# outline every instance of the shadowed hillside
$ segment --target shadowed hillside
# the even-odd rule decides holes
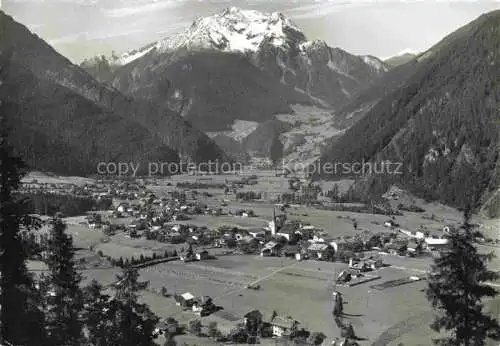
[[[27,28],[16,22],[10,17],[0,11],[0,48],[5,52],[10,52],[9,56],[11,61],[29,72],[42,83],[49,82],[66,90],[78,95],[93,105],[92,109],[113,114],[134,124],[135,129],[131,130],[137,132],[146,131],[150,139],[159,140],[158,146],[170,147],[180,155],[198,161],[225,159],[223,152],[204,134],[200,131],[195,129],[177,114],[169,110],[164,110],[147,101],[137,101],[122,94],[117,90],[96,81],[93,77],[58,53],[50,46],[36,35],[32,34]],[[78,107],[69,107],[64,103],[64,99],[48,98],[42,101],[54,109],[53,113],[68,116],[79,117]],[[121,141],[131,141],[131,147],[142,148],[142,141],[133,141],[135,137],[130,135],[130,130],[120,135]],[[104,134],[107,130],[97,127],[84,130]],[[35,94],[45,92],[38,87],[36,82],[31,85]],[[64,136],[59,132],[62,128],[52,128],[52,136]],[[14,76],[12,80],[22,84],[22,78]],[[14,99],[19,96],[9,95]],[[59,113],[58,107],[63,107]]]
[[[494,170],[499,158],[498,144],[499,132],[496,123],[499,117],[500,85],[500,10],[481,16],[481,17],[452,34],[417,58],[417,67],[400,88],[383,97],[363,118],[347,131],[344,136],[323,155],[323,160],[341,162],[390,160],[403,163],[403,174],[390,178],[402,182],[418,194],[432,200],[438,200],[463,208],[470,200],[478,205],[483,197],[497,188],[490,183],[494,177]],[[324,178],[330,176],[323,171]]]
[[[135,70],[135,62],[116,71],[113,85],[121,90],[138,98],[148,99],[161,104],[177,111],[199,128],[205,131],[217,131],[229,129],[235,119],[251,121],[266,121],[274,114],[292,112],[288,104],[293,103],[312,103],[309,98],[274,79],[253,65],[244,56],[207,50],[199,52],[189,52],[185,54],[174,54],[171,58],[161,57],[162,64],[148,66],[145,73],[129,73]]]
[[[56,173],[77,175],[96,174],[98,162],[133,162],[140,165],[144,175],[148,160],[172,162],[178,161],[179,157],[173,150],[163,145],[160,139],[130,119],[122,117],[97,105],[75,93],[50,81],[39,79],[29,71],[13,63],[4,64],[0,68],[0,98],[3,102],[1,110],[9,128],[9,141],[30,167]]]

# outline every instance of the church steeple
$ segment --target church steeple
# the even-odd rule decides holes
[[[276,217],[275,208],[273,205],[273,217],[270,223],[269,224],[272,236],[276,234],[277,226],[277,222]]]

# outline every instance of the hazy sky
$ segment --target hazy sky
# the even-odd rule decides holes
[[[139,47],[182,30],[198,17],[214,14],[230,6],[267,11],[279,11],[290,17],[305,33],[309,39],[322,39],[332,46],[337,46],[355,54],[370,54],[383,58],[391,56],[405,50],[422,51],[438,41],[444,36],[483,13],[500,8],[500,1],[454,1],[422,0],[418,1],[362,0],[211,0],[0,0],[2,10],[47,41],[61,53],[77,63],[87,57],[99,54],[109,54],[113,50],[118,52]]]

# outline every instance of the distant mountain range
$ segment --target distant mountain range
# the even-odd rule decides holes
[[[395,68],[361,94],[359,98],[344,109],[343,122],[357,116],[354,124],[345,123],[346,127],[353,125],[323,154],[322,161],[349,162],[379,162],[386,160],[402,163],[402,175],[386,175],[381,179],[372,175],[368,189],[387,188],[387,183],[398,182],[408,187],[417,194],[430,200],[439,200],[458,207],[465,207],[469,203],[475,207],[483,205],[483,211],[491,216],[500,216],[500,164],[499,157],[500,61],[500,10],[484,15],[453,33],[408,63]],[[322,177],[332,178],[331,174],[323,172]]]
[[[185,31],[161,41],[149,44],[143,48],[114,57],[99,57],[84,61],[81,66],[98,79],[111,85],[127,94],[159,103],[179,112],[197,128],[207,131],[228,130],[238,120],[263,122],[271,119],[274,114],[294,113],[289,106],[295,104],[314,105],[320,107],[337,108],[345,104],[370,83],[387,72],[389,66],[373,56],[355,56],[340,49],[330,47],[321,41],[308,41],[304,33],[291,21],[280,13],[263,13],[231,7],[213,16],[198,19]]]

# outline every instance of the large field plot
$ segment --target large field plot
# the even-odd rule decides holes
[[[362,345],[396,345],[400,342],[410,345],[430,345],[432,337],[437,336],[427,327],[432,319],[432,312],[425,297],[426,281],[421,281],[379,290],[369,287],[374,284],[420,274],[428,268],[431,258],[409,259],[387,256],[385,261],[393,266],[384,268],[373,273],[382,277],[378,280],[352,287],[335,286],[333,278],[346,268],[346,264],[308,261],[300,262],[278,258],[264,258],[256,256],[223,256],[216,260],[186,264],[175,262],[166,263],[141,270],[141,277],[150,281],[152,287],[158,289],[163,285],[171,292],[182,293],[188,291],[197,296],[207,295],[212,297],[217,304],[223,306],[225,310],[240,316],[255,308],[269,315],[274,310],[280,313],[293,316],[310,330],[323,332],[331,338],[339,335],[339,331],[334,322],[332,315],[331,293],[334,288],[343,293],[345,301],[344,311],[348,320],[352,323],[358,336],[367,339],[360,341]],[[179,312],[178,307],[168,307],[163,312],[175,311],[176,317],[186,322],[196,317],[188,312]],[[256,281],[261,287],[259,291],[245,289],[246,284]],[[494,313],[498,310],[500,301],[487,303],[488,310]],[[150,296],[150,302],[165,298]]]
[[[165,263],[141,270],[141,277],[150,281],[152,287],[157,289],[162,286],[166,286],[170,292],[182,293],[188,291],[198,296],[208,295],[214,298],[215,302],[226,310],[241,316],[252,309],[257,309],[269,314],[274,310],[285,315],[290,315],[302,322],[303,326],[311,330],[320,331],[331,337],[338,336],[339,332],[333,320],[332,314],[331,293],[334,287],[333,277],[346,267],[346,264],[319,262],[298,262],[273,258],[264,258],[253,256],[225,256],[217,260],[187,264],[176,262]],[[347,304],[344,309],[359,336],[374,340],[387,329],[408,318],[430,312],[422,290],[426,286],[422,281],[380,291],[369,289],[369,283],[353,287],[336,287],[343,293]],[[406,277],[411,274],[403,270],[391,268],[383,268],[377,274],[383,277],[378,282]],[[245,289],[246,284],[257,281],[261,287],[259,291]],[[428,323],[427,318],[424,324],[420,324],[414,328],[421,328]]]
[[[23,183],[30,183],[35,180],[41,184],[73,184],[81,186],[87,184],[91,184],[95,181],[93,179],[89,178],[74,176],[60,176],[48,174],[43,172],[35,171],[30,171],[22,180]]]

